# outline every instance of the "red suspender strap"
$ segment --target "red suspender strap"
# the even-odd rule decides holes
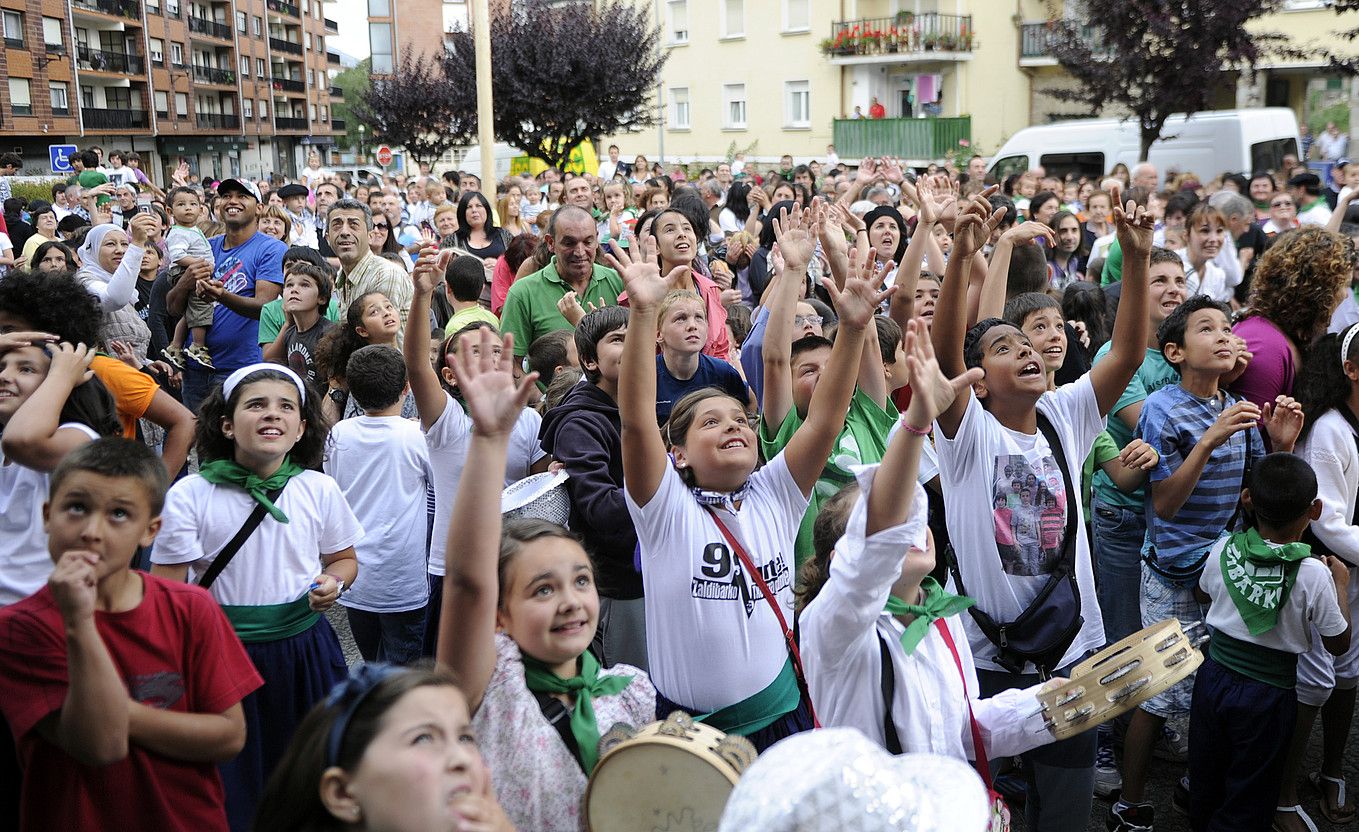
[[[950,631],[944,619],[935,619],[934,623],[953,656],[961,678],[968,707],[970,725],[977,768],[988,790],[993,791],[992,780],[987,757],[979,728],[972,711],[970,695],[967,690],[967,681],[958,651]]]
[[[745,572],[750,575],[762,593],[776,617],[782,630],[802,694],[806,699],[815,729],[821,727],[812,703],[797,643],[775,596],[745,550],[714,510],[710,507],[704,506],[716,524],[719,530],[740,561]]]

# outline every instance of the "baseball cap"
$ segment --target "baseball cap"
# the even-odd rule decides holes
[[[229,190],[234,190],[239,192],[243,192],[251,196],[258,202],[263,202],[257,186],[252,181],[235,178],[228,178],[219,182],[217,186],[217,192],[220,196]]]

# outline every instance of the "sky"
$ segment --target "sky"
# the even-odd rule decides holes
[[[339,35],[330,37],[327,41],[341,51],[358,59],[367,58],[370,53],[368,37],[366,0],[333,0],[326,4],[324,15],[338,22]]]

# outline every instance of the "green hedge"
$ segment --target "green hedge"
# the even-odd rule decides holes
[[[25,199],[31,201],[38,199],[51,202],[51,188],[54,183],[65,182],[65,178],[54,177],[41,182],[25,181],[11,183],[11,189],[12,197]]]

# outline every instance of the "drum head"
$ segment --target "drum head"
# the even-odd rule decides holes
[[[689,750],[663,744],[642,742],[617,749],[597,766],[591,781],[586,807],[589,832],[716,832],[726,803],[734,786],[733,780],[717,768],[715,760]]]

